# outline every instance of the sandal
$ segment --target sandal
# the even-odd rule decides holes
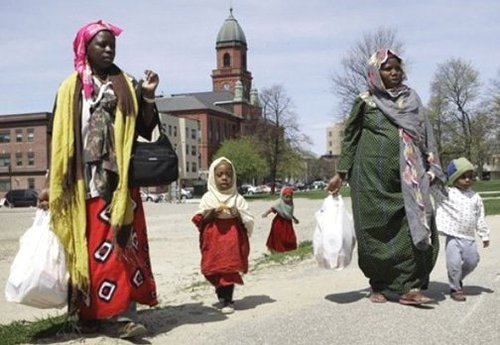
[[[381,292],[375,291],[372,290],[369,295],[368,297],[371,302],[374,303],[383,303],[387,302],[387,298]]]
[[[454,290],[456,291],[451,291],[450,296],[452,300],[460,302],[466,301],[466,298],[464,293],[463,290]]]
[[[76,326],[76,330],[81,333],[84,334],[89,334],[96,333],[100,330],[101,326],[101,324],[100,320],[81,320],[77,322]]]
[[[139,323],[136,323],[132,321],[128,322],[120,329],[119,336],[122,339],[124,339],[136,337],[142,337],[147,334],[147,330],[145,326]]]
[[[399,303],[405,305],[417,305],[426,304],[434,302],[434,299],[431,298],[426,296],[418,289],[413,289],[408,292],[400,296]]]

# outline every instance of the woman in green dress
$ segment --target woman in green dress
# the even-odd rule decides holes
[[[428,287],[430,273],[434,266],[437,257],[439,246],[431,198],[432,192],[441,192],[445,177],[441,169],[430,124],[419,97],[416,92],[404,84],[405,76],[401,58],[388,49],[380,49],[369,59],[367,75],[369,90],[360,94],[355,101],[350,115],[345,125],[341,156],[337,166],[337,173],[329,182],[327,189],[335,195],[346,178],[350,183],[354,221],[358,245],[359,266],[369,281],[371,290],[369,297],[373,303],[386,303],[388,293],[399,294],[399,303],[413,305],[433,302],[420,291]]]

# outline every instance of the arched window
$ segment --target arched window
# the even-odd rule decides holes
[[[225,53],[223,56],[223,66],[226,67],[230,67],[231,65],[231,57],[229,53]]]

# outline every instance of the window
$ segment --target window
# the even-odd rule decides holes
[[[177,137],[177,126],[173,126],[173,133],[174,137]]]
[[[230,67],[231,65],[231,57],[229,53],[225,53],[223,56],[223,67]]]
[[[2,179],[4,180],[0,180],[0,190],[3,191],[9,191],[11,189],[10,180],[8,179]]]
[[[22,133],[22,129],[16,129],[16,142],[22,142],[23,137]]]
[[[171,136],[172,136],[172,126],[170,125],[168,125],[168,135]]]
[[[190,166],[189,162],[186,162],[186,172],[189,172],[189,168]]]
[[[185,146],[185,150],[187,156],[189,153],[189,145],[187,144]]]
[[[35,154],[32,152],[28,152],[27,157],[28,155],[28,165],[31,166],[35,165]]]
[[[191,139],[196,139],[197,134],[197,130],[195,129],[191,129]]]
[[[9,143],[10,141],[10,130],[4,130],[0,131],[0,143]]]
[[[34,142],[34,128],[29,128],[27,129],[28,137],[28,142]]]
[[[191,165],[192,170],[191,168],[191,170],[192,172],[196,172],[197,170],[197,166],[196,162],[192,162]]]
[[[28,178],[27,180],[28,184],[28,188],[31,189],[35,189],[35,179],[33,178]]]
[[[16,164],[17,166],[21,166],[23,165],[22,158],[22,153],[20,152],[16,152]]]
[[[197,146],[193,145],[191,147],[191,154],[192,156],[196,156],[196,147]]]
[[[6,167],[11,165],[10,153],[4,153],[0,154],[0,167]]]

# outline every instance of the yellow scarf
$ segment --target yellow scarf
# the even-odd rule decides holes
[[[62,242],[66,252],[67,264],[73,285],[84,288],[88,285],[89,278],[88,265],[88,252],[86,236],[86,192],[84,180],[80,179],[70,186],[70,190],[64,190],[64,179],[70,172],[72,159],[75,154],[74,144],[75,140],[74,125],[75,116],[74,112],[75,106],[74,102],[75,98],[76,86],[78,76],[76,71],[62,83],[58,91],[56,108],[53,125],[50,176],[50,205],[53,230]],[[132,200],[129,193],[128,184],[128,171],[135,131],[135,124],[138,106],[133,86],[126,75],[125,77],[134,101],[134,114],[124,117],[117,105],[114,124],[114,140],[119,179],[118,186],[114,192],[111,204],[111,225],[115,230],[124,225],[130,225],[133,220]],[[80,165],[75,169],[83,169]]]

